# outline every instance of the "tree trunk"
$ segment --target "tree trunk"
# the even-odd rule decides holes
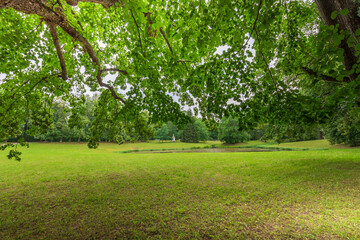
[[[71,138],[70,136],[69,141],[71,144]]]
[[[355,39],[355,44],[358,43],[355,31],[360,28],[360,18],[357,14],[360,4],[353,0],[315,0],[321,17],[325,25],[339,25],[339,31],[342,30],[348,31],[351,36]],[[355,50],[354,47],[349,47],[345,38],[341,43],[339,47],[344,50],[344,59],[343,63],[346,70],[351,70],[353,66],[357,62],[358,58],[355,54]],[[349,13],[344,16],[341,16],[340,11],[344,9],[348,9]],[[357,78],[358,74],[352,74],[348,77],[353,81]],[[336,11],[338,13],[337,17],[334,19],[331,18],[332,13]]]
[[[80,143],[80,137],[78,137],[78,143]]]
[[[60,137],[60,143],[62,143],[62,137]]]

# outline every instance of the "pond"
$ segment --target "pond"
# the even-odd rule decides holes
[[[202,148],[200,149],[192,149],[180,150],[176,149],[160,150],[148,151],[144,151],[132,152],[135,153],[208,153],[227,152],[265,152],[284,151],[292,151],[291,149],[287,149],[269,148]]]

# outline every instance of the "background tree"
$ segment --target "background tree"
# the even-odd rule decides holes
[[[163,124],[161,127],[156,130],[155,140],[156,139],[158,139],[163,141],[166,140],[171,140],[170,132],[168,127],[167,124]]]
[[[239,130],[239,119],[231,117],[225,118],[224,116],[220,122],[218,130],[218,139],[223,142],[230,144],[234,144],[236,143],[248,141],[250,139],[250,135],[245,131],[243,130]]]
[[[51,110],[53,113],[53,122],[54,122],[51,128],[43,134],[42,135],[44,136],[38,135],[36,137],[44,140],[57,141],[61,142],[64,140],[68,141],[68,140],[71,136],[71,132],[69,127],[68,124],[69,113],[67,109],[65,108],[67,108],[63,102],[54,102],[53,106]]]
[[[164,124],[159,128],[156,130],[156,134],[155,139],[166,140],[171,140],[173,135],[175,136],[175,139],[180,139],[182,135],[182,130],[180,130],[179,131],[178,126],[171,122],[167,122],[169,123]]]
[[[331,144],[339,144],[343,143],[347,144],[351,146],[360,146],[360,111],[356,107],[349,112],[346,108],[342,110],[339,106],[339,111],[337,115],[333,116],[330,123],[324,128],[325,136],[329,140]],[[345,115],[343,111],[346,111]]]
[[[207,141],[209,138],[209,134],[206,127],[205,123],[201,121],[201,120],[194,117],[193,116],[192,122],[187,124],[184,129],[183,131],[182,140],[184,142],[196,143],[200,141]]]
[[[150,125],[149,124],[149,117],[147,112],[142,112],[142,113],[138,115],[136,119],[131,122],[126,122],[125,127],[125,132],[132,140],[133,141],[147,141],[155,136],[156,133],[154,128]]]
[[[312,140],[317,140],[321,138],[321,130],[319,126],[297,125],[267,125],[264,129],[264,133],[261,138],[261,140],[265,141],[272,140],[278,143],[287,142],[303,141]]]

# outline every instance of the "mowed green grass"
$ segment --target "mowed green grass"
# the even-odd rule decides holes
[[[30,149],[24,149],[21,163],[6,159],[6,152],[0,152],[0,239],[212,239],[360,239],[360,148],[344,149],[332,148],[328,150],[316,151],[303,151],[219,153],[171,153],[167,154],[119,153],[114,152],[133,149],[181,148],[212,144],[159,143],[151,142],[125,145],[103,144],[96,150],[87,149],[86,144],[31,144]],[[326,145],[325,141],[316,141],[312,143],[293,143],[298,147]]]

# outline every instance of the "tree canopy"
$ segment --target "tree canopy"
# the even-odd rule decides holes
[[[54,101],[60,98],[70,104],[72,118],[76,119],[83,96],[88,90],[101,92],[99,107],[95,110],[98,114],[94,121],[92,146],[97,146],[99,132],[106,121],[114,137],[121,134],[122,128],[116,124],[120,115],[134,120],[146,109],[152,122],[184,122],[190,120],[181,110],[181,105],[195,106],[196,115],[200,114],[207,121],[219,120],[224,116],[232,115],[239,118],[241,129],[251,129],[261,122],[289,124],[323,122],[329,121],[341,109],[346,114],[360,111],[359,63],[360,45],[358,41],[360,33],[359,2],[351,0],[318,0],[313,1],[264,0],[209,0],[205,1],[185,0],[142,0],[138,1],[100,0],[1,0],[0,5],[0,72],[2,76],[0,88],[0,137],[21,135],[21,126],[29,116],[39,132],[52,126],[50,110]],[[217,51],[221,47],[226,49],[222,54]]]

